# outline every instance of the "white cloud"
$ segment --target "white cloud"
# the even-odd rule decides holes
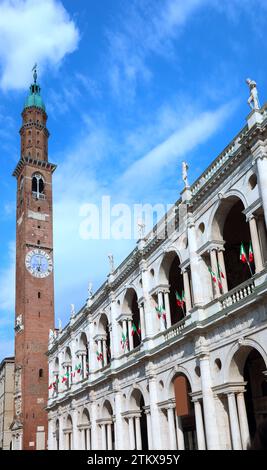
[[[134,96],[136,86],[140,80],[149,81],[152,75],[148,62],[151,55],[174,56],[172,41],[182,32],[183,28],[191,17],[198,9],[206,4],[210,0],[167,0],[164,2],[155,2],[155,0],[145,0],[141,2],[132,2],[131,7],[127,2],[127,20],[120,21],[121,27],[107,31],[107,36],[109,41],[110,57],[110,64],[109,72],[111,85],[115,94],[125,96]]]
[[[168,168],[172,169],[184,155],[188,154],[199,145],[205,142],[220,128],[222,124],[232,113],[235,109],[235,105],[232,101],[230,104],[225,105],[214,111],[203,112],[193,119],[188,121],[184,126],[179,128],[166,139],[141,158],[133,163],[122,176],[119,182],[119,187],[125,188],[127,192],[132,189],[133,182],[139,181],[136,186],[135,195],[139,191],[154,185],[157,181],[162,179]]]
[[[46,66],[58,66],[64,58],[66,54],[73,52],[77,47],[79,39],[79,33],[76,26],[59,0],[0,0],[0,85],[3,90],[12,89],[24,89],[30,78],[31,70],[36,61],[42,70]]]

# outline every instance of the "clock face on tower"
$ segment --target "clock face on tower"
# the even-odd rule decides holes
[[[43,278],[47,277],[51,273],[53,269],[53,265],[51,257],[43,250],[35,249],[28,252],[25,259],[25,264],[28,271],[35,277],[39,278]]]

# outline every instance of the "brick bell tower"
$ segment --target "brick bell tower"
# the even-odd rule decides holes
[[[54,290],[53,267],[52,187],[52,175],[57,166],[48,161],[48,143],[49,133],[46,127],[47,117],[44,103],[40,94],[41,89],[37,81],[36,65],[33,76],[34,82],[31,86],[22,114],[22,126],[20,130],[21,142],[21,156],[13,174],[17,180],[16,231],[16,294],[15,317],[15,387],[14,420],[11,427],[12,431],[12,443],[13,449],[39,450],[47,448],[47,414],[45,409],[48,396],[48,363],[46,353],[48,346],[49,330],[54,328]]]

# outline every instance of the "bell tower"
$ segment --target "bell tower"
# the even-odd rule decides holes
[[[46,126],[47,116],[44,103],[41,96],[41,90],[37,80],[37,74],[35,65],[32,84],[22,112],[22,126],[20,130],[21,142],[21,152],[20,159],[13,173],[17,180],[16,223],[16,292],[15,315],[15,393],[14,420],[11,427],[13,439],[13,449],[39,450],[47,448],[47,414],[45,409],[48,396],[48,365],[46,353],[48,346],[49,330],[54,328],[54,291],[53,268],[52,175],[57,166],[48,161],[48,143],[49,133]]]

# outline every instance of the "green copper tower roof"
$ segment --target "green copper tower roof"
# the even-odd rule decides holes
[[[33,75],[34,81],[34,82],[30,87],[30,91],[28,96],[25,102],[24,109],[30,107],[35,107],[40,108],[44,111],[46,111],[44,102],[40,94],[41,90],[40,86],[37,82],[37,75],[36,68],[36,64],[33,69],[34,73]]]

